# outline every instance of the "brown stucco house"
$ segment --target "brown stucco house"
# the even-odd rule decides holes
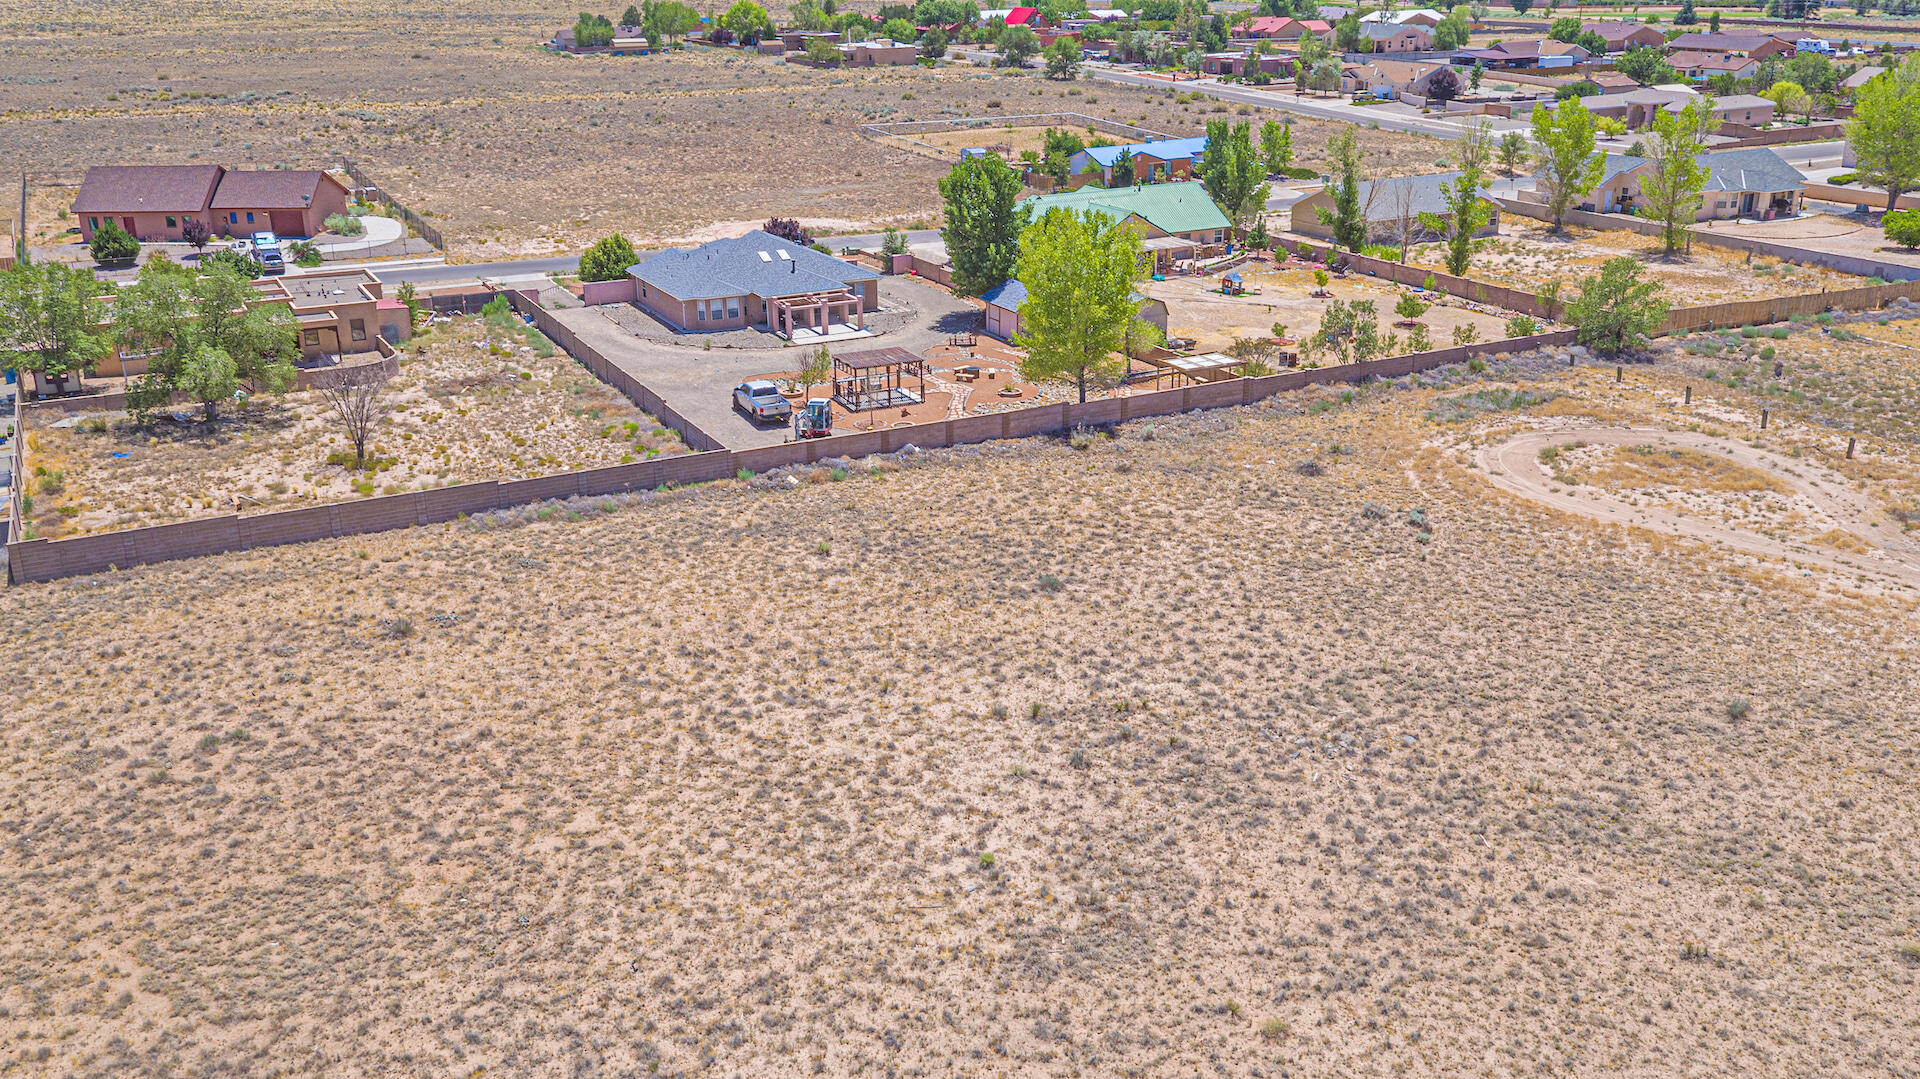
[[[245,236],[261,230],[287,237],[309,237],[321,233],[326,216],[346,213],[350,193],[342,183],[322,170],[230,170],[218,165],[90,166],[71,208],[84,240],[90,242],[103,221],[112,220],[143,242],[182,242],[185,221],[198,220],[206,224],[213,235]]]
[[[1596,34],[1605,42],[1607,52],[1612,53],[1624,52],[1633,47],[1660,47],[1666,43],[1665,35],[1659,30],[1644,24],[1621,21],[1604,21],[1583,24],[1580,29],[1583,34],[1589,32]]]
[[[671,328],[683,332],[755,328],[794,338],[796,332],[822,334],[848,327],[864,329],[864,313],[879,308],[878,273],[756,229],[741,237],[713,241],[688,250],[668,249],[629,269],[638,305]]]

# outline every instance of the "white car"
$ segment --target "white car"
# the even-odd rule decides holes
[[[734,406],[744,412],[755,421],[785,421],[791,414],[791,404],[779,391],[773,382],[765,380],[753,380],[738,385],[733,394]]]

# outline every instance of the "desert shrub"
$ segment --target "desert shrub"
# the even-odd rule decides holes
[[[343,214],[330,214],[324,220],[323,224],[326,231],[340,236],[355,237],[364,235],[365,231],[364,225],[359,218]]]
[[[1737,699],[1726,704],[1726,713],[1730,719],[1737,720],[1745,718],[1751,712],[1751,705],[1747,700]]]
[[[1526,391],[1503,388],[1491,388],[1436,400],[1427,413],[1427,419],[1447,423],[1468,421],[1486,413],[1525,409],[1552,399],[1555,394],[1537,395]]]
[[[1042,591],[1052,593],[1061,591],[1065,585],[1058,576],[1051,574],[1044,574],[1039,579],[1039,586]]]
[[[1910,250],[1920,246],[1920,210],[1909,209],[1890,212],[1884,215],[1883,225],[1887,240]]]

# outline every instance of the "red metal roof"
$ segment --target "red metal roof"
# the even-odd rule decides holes
[[[1005,20],[1008,26],[1021,25],[1031,22],[1039,13],[1039,9],[1035,7],[1015,7],[1010,11]]]

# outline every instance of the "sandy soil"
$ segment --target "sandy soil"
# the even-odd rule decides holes
[[[1737,235],[1814,247],[1837,254],[1848,255],[1920,267],[1920,253],[1888,242],[1883,229],[1874,221],[1851,216],[1821,215],[1813,217],[1746,224],[1715,225],[1715,230]],[[1869,196],[1865,200],[1877,208],[1884,204],[1884,194],[1876,198]]]
[[[856,134],[861,122],[1073,110],[1170,132],[1196,130],[1227,105],[1178,100],[1167,91],[1050,82],[1038,70],[1016,73],[956,66],[940,69],[814,70],[731,49],[638,57],[567,57],[538,48],[578,10],[524,0],[482,6],[437,0],[341,13],[287,0],[246,0],[224,5],[173,5],[162,10],[52,0],[32,6],[31,18],[0,20],[0,144],[37,185],[76,184],[89,163],[151,161],[333,166],[344,154],[446,233],[456,256],[485,260],[577,250],[613,230],[647,244],[696,240],[717,221],[760,223],[775,214],[857,232],[938,222],[937,180],[949,164]],[[1434,139],[1384,132],[1363,132],[1373,161],[1429,162],[1441,155]],[[65,191],[35,198],[30,238],[43,243],[70,224],[49,215],[72,196]],[[1297,124],[1295,142],[1308,166],[1334,126],[1318,121]]]
[[[1670,261],[1658,257],[1659,239],[1621,230],[1598,231],[1569,227],[1566,238],[1552,236],[1541,222],[1510,217],[1502,220],[1499,236],[1478,241],[1469,276],[1480,279],[1536,291],[1554,279],[1562,281],[1568,296],[1576,292],[1579,279],[1597,272],[1601,263],[1624,254],[1642,261],[1644,277],[1661,281],[1680,304],[1691,305],[1856,287],[1865,282],[1860,278],[1820,268],[1807,268],[1760,257],[1748,262],[1746,256],[1696,244],[1691,254]],[[1444,268],[1444,250],[1440,244],[1415,244],[1409,262],[1438,269]]]
[[[1168,304],[1168,328],[1171,336],[1194,340],[1199,351],[1223,351],[1236,337],[1270,336],[1274,322],[1284,324],[1287,337],[1305,337],[1317,331],[1328,300],[1314,298],[1313,271],[1299,264],[1260,264],[1260,269],[1240,268],[1248,287],[1261,289],[1258,295],[1227,296],[1219,292],[1220,277],[1174,277],[1144,286],[1145,293]],[[1505,318],[1470,309],[1458,300],[1430,307],[1421,317],[1435,348],[1448,346],[1455,327],[1472,325],[1482,341],[1506,338]],[[1391,325],[1398,320],[1393,306],[1405,290],[1388,282],[1356,276],[1332,279],[1327,286],[1333,300],[1374,302],[1378,311],[1381,330],[1406,338],[1410,328]]]
[[[1377,385],[1126,426],[1078,452],[1053,439],[811,470],[797,486],[771,476],[5,590],[0,613],[22,655],[43,656],[0,723],[1,864],[0,1045],[25,1075],[798,1074],[1799,1076],[1896,1073],[1908,1054],[1920,957],[1914,592],[1863,588],[1853,572],[1554,510],[1476,476],[1474,445],[1578,416],[1597,427],[1672,426],[1682,385],[1695,385],[1692,422],[1729,430],[1754,396],[1701,378],[1679,351],[1625,379],[1548,357]],[[1812,409],[1774,398],[1782,482],[1831,470],[1876,499],[1888,474],[1915,472],[1913,441],[1876,436],[1848,463]],[[1439,398],[1525,388],[1480,414]]]
[[[123,413],[35,420],[28,435],[28,463],[35,473],[35,535],[48,539],[225,513],[254,512],[489,479],[524,478],[686,451],[678,436],[556,350],[549,357],[475,316],[440,323],[405,346],[407,355],[385,398],[393,411],[375,432],[370,450],[378,468],[360,471],[327,460],[352,446],[319,391],[256,396],[244,411],[227,410],[215,429],[203,425],[198,408],[177,408],[190,421],[139,428]]]

